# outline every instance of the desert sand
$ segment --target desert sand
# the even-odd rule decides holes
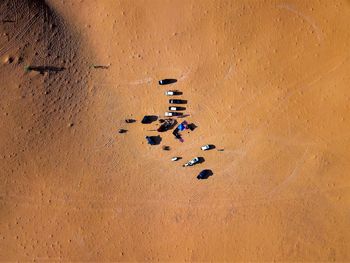
[[[0,261],[7,261],[213,261],[350,261],[350,178],[350,114],[350,54],[350,2],[345,0],[325,1],[293,1],[134,0],[1,0],[0,5],[0,193]],[[181,90],[188,101],[186,113],[191,115],[185,119],[199,126],[193,131],[184,133],[184,143],[178,142],[169,131],[161,134],[161,145],[149,146],[145,139],[145,135],[157,135],[157,123],[142,125],[141,118],[147,114],[163,116],[168,106],[164,91],[169,89]],[[204,156],[205,162],[192,167],[182,167],[182,163],[196,156]],[[196,175],[203,169],[211,169],[214,175],[205,180],[197,180]],[[168,86],[158,86],[158,79],[177,78],[177,82]],[[204,152],[199,149],[203,144],[213,144],[218,148]],[[172,156],[182,156],[182,161],[170,162]],[[125,118],[137,119],[136,123],[126,124]],[[170,146],[170,151],[162,151],[162,145]],[[129,130],[124,134],[117,133],[120,128]]]

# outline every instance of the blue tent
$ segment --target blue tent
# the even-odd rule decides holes
[[[184,121],[177,127],[179,131],[182,131],[188,128],[188,126],[186,125],[188,125],[186,121]]]

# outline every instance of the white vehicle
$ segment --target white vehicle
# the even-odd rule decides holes
[[[170,106],[169,109],[171,111],[184,111],[186,108],[185,107],[175,106]]]
[[[165,94],[167,96],[171,96],[175,95],[175,92],[173,91],[166,91]]]
[[[180,159],[179,157],[174,157],[170,160],[172,161],[176,161]]]
[[[168,108],[170,109],[168,110],[175,111],[179,110],[178,107],[172,106]]]
[[[201,147],[201,150],[205,151],[210,149],[210,145],[205,145]]]
[[[182,113],[176,112],[165,112],[165,116],[167,117],[178,116],[184,115]]]
[[[184,163],[183,167],[192,166],[199,162],[199,158],[197,157],[194,158],[185,164]]]

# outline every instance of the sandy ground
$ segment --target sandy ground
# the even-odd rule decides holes
[[[124,0],[49,0],[45,1],[3,0],[0,4],[0,114],[0,261],[7,261],[217,261],[350,261],[349,179],[350,163],[350,121],[349,58],[350,34],[349,30],[350,2],[345,0],[329,1],[294,1]],[[143,125],[139,122],[145,114],[163,115],[168,106],[164,91],[171,88],[183,91],[181,98],[188,100],[188,121],[196,124],[198,128],[184,135],[184,143],[175,140],[171,132],[163,133],[161,145],[149,147],[143,137],[156,134],[157,124]],[[196,156],[205,157],[205,163],[183,169],[180,164]],[[208,180],[198,181],[195,176],[203,169],[211,169],[214,174]],[[178,82],[170,86],[158,86],[157,81],[165,77],[177,78]],[[223,152],[215,150],[202,152],[199,147],[205,144],[213,144]],[[27,65],[43,67],[41,73],[25,69]],[[170,162],[171,156],[183,156],[181,162]],[[124,118],[135,118],[137,123],[125,124]],[[108,69],[95,69],[91,65],[105,65]],[[172,147],[169,152],[161,150],[164,144]],[[118,134],[120,127],[128,130],[127,134]]]

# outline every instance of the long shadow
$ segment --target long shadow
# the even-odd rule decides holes
[[[187,100],[179,99],[170,99],[169,102],[171,104],[187,104],[188,101]]]
[[[199,158],[198,164],[200,164],[204,162],[205,162],[205,161],[204,157],[198,157],[198,160]]]
[[[183,94],[183,92],[179,91],[174,91],[174,96],[184,95]]]
[[[209,150],[215,149],[217,147],[215,145],[211,144],[207,145],[209,146]]]
[[[205,180],[209,178],[209,177],[213,175],[213,174],[212,170],[208,169],[204,169],[206,170],[203,170],[198,174],[197,179],[199,180],[203,180],[203,179]]]
[[[65,68],[63,67],[47,66],[30,66],[26,67],[26,70],[29,71],[36,71],[40,73],[41,74],[45,73],[46,72],[59,72],[65,70]]]
[[[105,65],[93,65],[91,66],[95,69],[109,69],[109,66]]]
[[[177,116],[177,118],[185,118],[190,116],[190,114],[183,114],[185,115]]]
[[[165,85],[172,84],[177,82],[177,79],[162,79],[164,80],[159,80],[159,85]]]

